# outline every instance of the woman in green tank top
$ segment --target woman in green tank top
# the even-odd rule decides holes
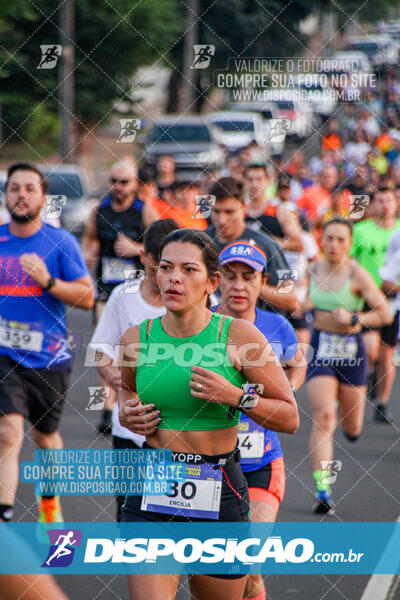
[[[239,462],[239,453],[236,448],[240,410],[246,411],[252,419],[273,430],[294,433],[299,425],[297,406],[287,379],[277,360],[271,359],[273,353],[266,339],[251,322],[213,313],[207,307],[207,298],[219,286],[218,254],[214,243],[205,233],[193,230],[179,230],[167,236],[162,246],[157,278],[166,311],[165,316],[128,329],[120,340],[125,349],[121,370],[122,390],[119,395],[120,421],[122,425],[145,435],[148,447],[172,450],[173,460],[197,465],[197,480],[185,479],[191,486],[190,498],[181,494],[179,482],[171,496],[130,496],[125,500],[121,521],[214,521],[248,521],[249,505],[247,487]],[[247,576],[230,574],[218,576],[194,575],[190,580],[193,593],[215,600],[241,600]],[[130,575],[129,580],[131,600],[162,600],[175,597],[179,575]],[[258,396],[250,386],[244,394],[247,381],[264,385],[263,397]]]
[[[324,258],[313,265],[309,278],[309,290],[305,308],[314,309],[313,330],[310,343],[312,354],[307,370],[307,391],[313,415],[313,425],[310,438],[310,450],[316,491],[313,512],[332,515],[334,511],[329,483],[336,477],[326,465],[333,464],[333,434],[337,424],[336,407],[338,403],[340,420],[345,436],[351,442],[356,441],[362,429],[366,395],[367,357],[361,333],[362,325],[376,327],[390,322],[391,314],[385,298],[369,274],[348,256],[352,243],[352,223],[342,218],[336,218],[324,224],[322,239]],[[362,312],[365,301],[375,308],[368,312]]]

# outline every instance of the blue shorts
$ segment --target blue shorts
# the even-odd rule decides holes
[[[361,333],[349,335],[328,334],[319,330],[313,330],[310,343],[313,354],[312,360],[308,364],[306,376],[306,381],[318,376],[330,376],[336,378],[340,383],[355,386],[361,386],[366,385],[368,367],[366,351]],[[329,343],[333,338],[335,342],[334,347]],[[339,350],[336,354],[334,348]]]

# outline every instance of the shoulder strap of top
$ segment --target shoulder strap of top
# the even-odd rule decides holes
[[[147,333],[148,319],[147,319],[143,321],[142,321],[139,326],[139,338],[140,344],[144,343],[147,339]]]
[[[314,284],[315,286],[315,279],[317,279],[317,266],[319,261],[315,261],[317,262],[311,264],[310,269],[310,284]]]
[[[149,337],[150,331],[152,327],[153,321],[152,319],[146,319],[140,323],[139,330],[139,338],[141,343],[143,343],[147,342]]]
[[[219,323],[218,341],[224,344],[226,344],[228,339],[228,334],[230,325],[233,319],[233,317],[225,315],[223,315],[220,324]]]
[[[353,264],[352,268],[350,272],[349,277],[350,281],[352,280],[356,272],[359,268],[359,265],[357,264]]]

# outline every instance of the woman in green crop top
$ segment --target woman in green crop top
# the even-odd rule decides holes
[[[247,402],[251,419],[274,430],[295,433],[299,423],[296,403],[287,379],[277,360],[271,361],[271,350],[264,336],[249,322],[213,313],[207,307],[208,296],[219,286],[218,254],[214,243],[205,233],[194,230],[179,230],[167,236],[162,245],[157,279],[166,309],[165,316],[145,322],[126,331],[121,340],[125,348],[121,373],[123,389],[119,395],[120,423],[135,432],[145,434],[147,447],[172,450],[173,460],[191,464],[191,474],[183,484],[178,483],[169,496],[131,496],[126,499],[122,512],[121,521],[249,521],[249,503],[247,487],[239,462],[240,455],[236,449],[239,416],[238,405]],[[230,574],[218,576],[196,575],[189,578],[193,594],[216,600],[241,600],[246,580],[244,575]],[[162,600],[175,597],[179,575],[129,575],[131,600]],[[242,387],[247,381],[261,383],[264,387],[264,395],[260,398],[252,389],[245,395]],[[183,485],[190,486],[190,494],[182,492]]]
[[[316,496],[312,512],[331,515],[334,511],[329,483],[331,473],[322,467],[333,460],[333,434],[337,424],[336,407],[338,403],[340,420],[345,436],[351,442],[356,441],[362,429],[366,395],[367,357],[361,333],[362,325],[378,327],[389,322],[392,317],[385,298],[369,274],[348,256],[352,243],[352,223],[344,219],[336,218],[324,224],[322,239],[324,258],[313,265],[309,276],[308,307],[314,309],[313,326],[311,341],[312,358],[308,365],[306,377],[308,394],[313,416],[313,425],[310,438],[310,449],[314,479],[316,486]],[[365,301],[375,308],[368,312],[361,312]]]

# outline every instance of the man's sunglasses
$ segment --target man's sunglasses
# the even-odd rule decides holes
[[[129,183],[129,181],[128,179],[124,179],[110,178],[110,183],[114,185],[119,183],[125,185],[128,183]]]

